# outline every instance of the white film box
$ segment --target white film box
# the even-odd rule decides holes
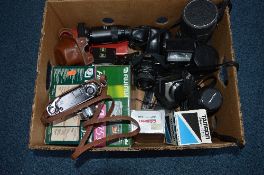
[[[139,124],[140,128],[140,133],[149,134],[164,134],[165,132],[165,111],[163,110],[132,110],[131,113],[131,117],[135,119]],[[136,129],[136,128],[133,124],[132,126],[132,130]]]

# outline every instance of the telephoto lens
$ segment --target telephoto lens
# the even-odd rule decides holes
[[[164,49],[165,45],[165,41],[171,37],[171,35],[169,31],[168,30],[155,28],[148,26],[142,26],[131,28],[130,28],[126,26],[108,26],[94,27],[90,28],[86,27],[84,23],[79,23],[77,27],[78,38],[79,37],[84,37],[88,38],[89,42],[89,43],[93,44],[112,43],[123,41],[129,41],[130,48],[142,50],[143,52],[160,54]]]
[[[210,0],[191,0],[185,7],[183,11],[182,17],[181,28],[181,32],[186,35],[191,37],[200,42],[207,42],[209,39],[217,24],[218,20],[218,15],[219,15],[217,6]]]
[[[89,41],[89,43],[95,44],[108,43],[112,43],[129,40],[131,33],[131,29],[125,26],[106,26],[96,27],[90,28],[86,27],[84,23],[79,23],[77,27],[78,35],[78,37],[87,37]]]

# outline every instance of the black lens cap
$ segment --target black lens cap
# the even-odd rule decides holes
[[[199,67],[213,66],[218,64],[219,60],[219,55],[217,51],[214,47],[207,45],[199,45],[195,50],[193,60],[196,66]]]
[[[223,101],[222,93],[221,95],[220,91],[214,88],[207,88],[203,90],[200,95],[200,100],[201,106],[202,106],[209,112],[214,112],[218,110],[221,106]]]

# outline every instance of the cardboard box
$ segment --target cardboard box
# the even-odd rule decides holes
[[[33,149],[58,150],[71,150],[75,147],[67,146],[61,146],[45,145],[44,141],[45,133],[45,128],[40,119],[44,109],[48,102],[48,92],[46,88],[46,74],[48,62],[53,66],[57,64],[54,59],[53,50],[58,40],[57,34],[60,29],[64,27],[73,27],[79,22],[84,22],[89,26],[100,26],[104,24],[102,21],[103,18],[113,18],[114,24],[121,25],[135,26],[144,25],[149,25],[163,28],[171,26],[179,19],[184,6],[188,0],[167,1],[159,0],[152,1],[146,0],[124,0],[120,1],[112,0],[103,0],[99,1],[91,0],[47,0],[43,16],[43,27],[41,33],[40,45],[38,58],[37,77],[35,83],[35,94],[32,109],[32,115],[30,131],[29,147]],[[238,92],[237,75],[235,68],[227,68],[228,78],[228,84],[218,81],[217,88],[222,92],[224,101],[220,110],[215,114],[217,121],[216,131],[220,134],[228,135],[236,138],[241,145],[245,144],[242,116],[240,108],[240,101]],[[109,151],[152,150],[171,150],[194,149],[219,148],[237,146],[232,142],[224,142],[212,137],[212,144],[206,144],[187,146],[177,146],[167,145],[163,140],[154,143],[147,137],[140,142],[136,142],[131,148],[123,147],[125,148],[115,147],[97,148],[93,151],[107,150]],[[227,10],[222,20],[218,25],[212,37],[212,44],[218,51],[221,59],[234,60],[234,53],[232,45],[232,36],[230,26],[230,17]],[[136,97],[142,99],[142,92],[136,90],[133,87],[131,105],[132,109],[138,109],[139,104],[133,99]],[[164,24],[155,23],[158,17],[168,17],[168,22]]]

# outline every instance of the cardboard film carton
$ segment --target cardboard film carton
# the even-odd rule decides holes
[[[95,66],[57,66],[52,68],[50,82],[49,92],[49,96],[50,100],[54,100],[58,96],[72,88],[73,88],[85,82],[95,78]],[[80,140],[82,137],[85,131],[81,130],[81,126],[82,122],[80,115],[75,115],[74,117],[70,118],[65,121],[61,122],[54,122],[47,126],[45,133],[45,144],[62,145],[78,145]]]
[[[174,112],[174,113],[167,116],[166,117],[165,129],[166,131],[165,133],[166,143],[176,145],[181,145],[179,146],[186,145],[199,144],[212,143],[210,131],[208,121],[207,113],[205,109],[200,109],[198,110],[194,110],[184,111]]]
[[[60,29],[64,27],[71,27],[76,26],[78,22],[84,22],[89,26],[99,26],[104,25],[102,19],[108,17],[114,19],[114,24],[119,25],[138,26],[143,24],[163,28],[167,28],[173,25],[180,17],[187,0],[168,1],[158,0],[153,1],[145,0],[124,0],[120,1],[110,0],[103,0],[99,1],[89,0],[48,0],[46,2],[43,19],[42,35],[40,41],[40,45],[38,59],[37,76],[35,84],[35,94],[32,109],[32,115],[30,131],[29,148],[34,149],[61,150],[70,150],[74,148],[70,146],[63,146],[45,145],[44,141],[45,133],[45,129],[40,120],[41,115],[48,101],[48,92],[45,87],[46,85],[46,74],[48,62],[53,66],[57,65],[53,52],[54,47],[58,40],[57,34]],[[217,83],[217,87],[223,95],[223,104],[221,108],[215,115],[217,119],[217,123],[216,130],[219,134],[228,135],[236,138],[241,145],[245,144],[242,116],[240,108],[240,100],[238,90],[237,73],[235,68],[231,67],[227,69],[228,81],[228,85],[219,80]],[[166,144],[163,139],[156,143],[147,138],[135,143],[131,148],[123,147],[107,147],[94,149],[94,151],[120,151],[143,150],[171,150],[194,149],[221,148],[226,147],[237,146],[232,142],[224,142],[212,137],[212,144],[203,144],[187,146],[175,146]],[[211,43],[216,48],[222,61],[225,57],[227,61],[235,59],[232,44],[232,35],[230,27],[230,17],[227,10],[222,20],[218,25],[213,34]],[[132,87],[132,97],[142,99],[142,92],[139,91]],[[167,17],[168,21],[163,24],[155,22],[160,17]],[[131,100],[131,105],[132,109],[139,109],[139,105],[135,100]],[[219,77],[219,71],[215,74]],[[216,0],[213,2],[218,2],[221,0]],[[151,10],[146,11],[146,7]],[[97,13],[102,11],[105,13]]]
[[[96,75],[98,78],[102,74],[106,75],[107,79],[108,88],[107,93],[109,95],[113,98],[115,102],[115,106],[114,110],[112,114],[117,116],[118,115],[129,116],[130,114],[130,84],[131,80],[130,70],[130,66],[101,66],[97,65],[96,68]],[[131,129],[131,127],[129,123],[120,123],[116,122],[118,123],[111,123],[107,124],[106,129],[107,127],[107,134],[105,135],[110,135],[122,133],[128,133]],[[124,138],[126,139],[120,139],[116,141],[109,143],[107,143],[107,146],[112,147],[124,147],[131,146],[131,139]],[[108,111],[111,105],[111,102],[109,102],[105,105]]]
[[[98,65],[96,66],[57,66],[52,68],[51,76],[51,80],[50,84],[49,93],[50,100],[54,100],[58,96],[68,90],[96,77],[99,78],[102,73],[107,76],[108,89],[107,93],[114,99],[115,103],[115,107],[112,115],[121,115],[126,116],[130,115],[130,66],[102,66]],[[78,145],[85,133],[85,128],[83,128],[83,121],[80,115],[77,115],[71,118],[59,123],[55,122],[46,127],[45,143],[52,145]],[[90,136],[90,141],[95,140],[106,137],[106,135],[109,135],[129,132],[131,129],[130,124],[126,123],[110,123],[108,124],[103,124],[99,126],[94,129],[91,138]],[[113,146],[117,147],[131,146],[131,139],[120,139],[110,143],[99,145],[99,147],[108,146],[112,147]],[[98,118],[103,118],[111,105],[110,101],[105,104]]]

